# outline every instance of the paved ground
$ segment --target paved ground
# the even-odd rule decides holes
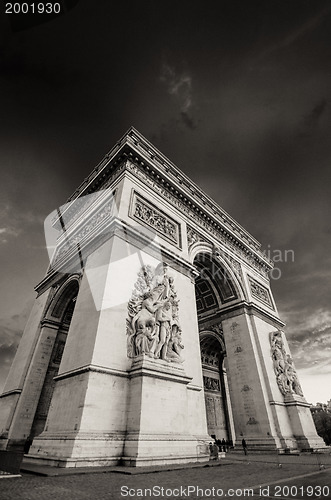
[[[227,497],[236,498],[249,497],[259,500],[263,498],[284,499],[320,499],[331,498],[331,457],[302,456],[294,457],[280,457],[282,464],[280,468],[277,457],[273,456],[230,456],[218,465],[210,467],[190,468],[135,474],[127,474],[112,472],[65,475],[53,477],[44,477],[23,473],[21,478],[8,478],[0,481],[0,500],[95,500],[157,498],[179,498],[192,500]],[[320,470],[321,462],[325,462],[324,469]]]

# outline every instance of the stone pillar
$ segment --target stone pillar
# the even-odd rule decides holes
[[[22,449],[30,431],[39,397],[38,391],[42,386],[46,373],[56,334],[56,325],[41,324],[46,305],[52,292],[50,290],[37,298],[26,326],[13,363],[6,381],[3,393],[0,397],[0,450],[12,448]]]
[[[233,415],[232,406],[229,390],[228,378],[227,373],[227,368],[222,368],[223,373],[224,389],[226,400],[226,406],[228,425],[229,436],[229,440],[231,439],[234,443],[236,439]],[[223,363],[227,365],[226,358]]]
[[[294,452],[298,450],[306,450],[325,447],[322,439],[317,435],[309,409],[309,405],[303,396],[293,393],[293,388],[283,389],[275,371],[275,363],[272,357],[271,336],[275,329],[276,317],[274,320],[266,315],[256,313],[251,307],[240,307],[237,315],[233,312],[222,323],[227,352],[229,384],[236,435],[236,441],[239,446],[243,436],[251,449],[261,450],[266,449],[275,449],[285,452]],[[285,359],[291,355],[284,336],[284,353]]]
[[[197,439],[186,431],[186,425],[188,418],[187,385],[192,379],[184,374],[184,370],[181,366],[171,365],[167,361],[157,360],[141,355],[135,359],[129,372],[130,382],[127,433],[123,461],[127,465],[162,465],[168,463],[186,463],[190,461],[195,462],[199,459]]]
[[[241,441],[244,437],[250,449],[265,450],[280,448],[280,442],[274,425],[266,387],[263,379],[261,365],[250,317],[245,311],[240,314],[223,320],[222,324],[227,353],[228,371],[228,380],[233,413],[236,438],[236,444],[241,447]]]
[[[53,349],[58,329],[58,325],[51,325],[46,322],[42,324],[40,334],[26,379],[15,413],[8,436],[9,443],[21,444],[23,446],[29,435],[35,414],[42,388]]]
[[[321,448],[325,448],[325,444],[322,438],[317,435],[310,409],[310,404],[306,402],[305,398],[294,394],[286,395],[284,399],[286,407],[290,420],[293,433],[297,443],[298,449],[302,451],[310,451]]]

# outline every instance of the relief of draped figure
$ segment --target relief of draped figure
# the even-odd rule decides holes
[[[271,356],[272,356],[274,371],[276,376],[278,387],[283,395],[290,394],[296,394],[303,397],[303,394],[293,362],[292,358],[286,352],[281,331],[275,331],[270,334]]]
[[[168,266],[162,262],[154,269],[150,266],[143,266],[139,272],[137,281],[131,298],[128,304],[127,335],[128,356],[132,358],[144,354],[152,358],[161,359],[171,362],[182,362],[181,351],[184,347],[181,341],[181,330],[178,315],[178,305],[179,301],[174,286],[174,278],[168,274]]]

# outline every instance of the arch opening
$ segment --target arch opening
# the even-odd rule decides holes
[[[202,332],[200,335],[200,342],[201,358],[203,382],[205,399],[206,414],[208,434],[219,442],[224,439],[229,445],[231,440],[233,439],[230,422],[229,407],[229,397],[227,384],[225,363],[226,357],[224,342],[220,335],[213,332]]]
[[[194,258],[194,263],[199,273],[195,283],[196,296],[196,300],[198,316],[213,312],[218,313],[220,309],[230,302],[237,300],[239,296],[238,292],[232,278],[226,268],[224,267],[209,254],[207,253],[200,253]]]
[[[54,305],[51,314],[48,314],[45,320],[54,318],[58,318],[57,332],[53,341],[53,346],[37,406],[30,434],[25,447],[25,451],[27,454],[34,438],[38,436],[44,431],[47,418],[56,382],[54,379],[57,376],[65,347],[67,337],[75,307],[79,289],[79,282],[75,279],[64,286],[53,299]]]
[[[201,253],[196,256],[194,263],[199,273],[195,284],[196,302],[200,335],[200,346],[202,371],[205,399],[206,415],[208,434],[219,442],[224,439],[230,445],[235,440],[230,397],[226,369],[227,365],[226,354],[226,348],[222,328],[222,310],[230,303],[239,299],[240,295],[228,271],[208,253]]]

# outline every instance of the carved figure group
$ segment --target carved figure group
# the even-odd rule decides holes
[[[171,362],[182,362],[181,351],[184,347],[181,341],[181,331],[178,316],[178,301],[176,292],[174,288],[174,281],[172,277],[168,275],[168,266],[162,263],[157,266],[154,271],[151,266],[145,266],[140,270],[133,295],[128,304],[128,310],[129,316],[127,320],[128,348],[128,357],[134,357],[140,355],[145,354],[153,358],[159,358]]]
[[[270,333],[270,337],[271,351],[274,369],[276,376],[278,386],[283,395],[294,393],[300,396],[304,396],[292,360],[289,354],[286,354],[281,332],[279,331]]]

